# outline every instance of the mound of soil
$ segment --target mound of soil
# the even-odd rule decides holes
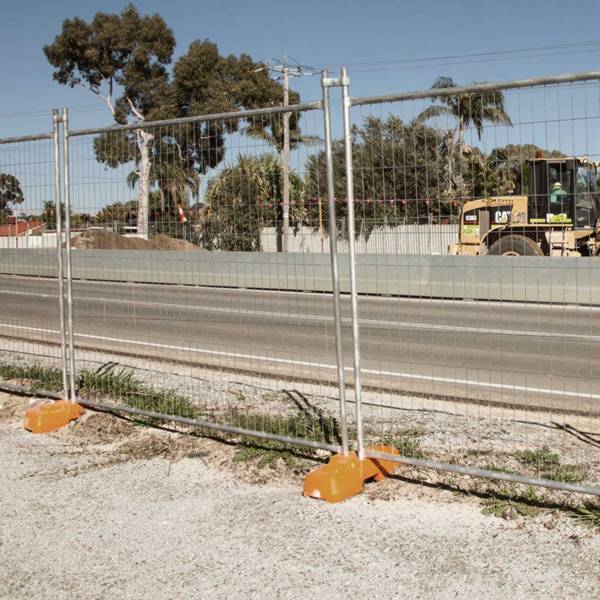
[[[197,251],[202,250],[197,246],[184,240],[173,238],[163,234],[160,234],[149,240],[133,237],[126,237],[108,231],[98,230],[91,230],[82,233],[72,239],[71,248],[94,250],[100,249],[105,250],[154,250]]]

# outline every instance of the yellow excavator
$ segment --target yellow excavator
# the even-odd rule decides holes
[[[564,158],[538,158],[526,161],[523,175],[517,183],[514,195],[484,198],[465,202],[461,211],[458,243],[449,246],[449,254],[461,255],[552,256],[594,256],[600,254],[600,196],[598,192],[598,163],[583,158],[568,157]]]

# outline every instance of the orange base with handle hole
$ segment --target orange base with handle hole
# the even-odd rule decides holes
[[[368,458],[360,460],[355,452],[351,452],[347,455],[337,454],[330,458],[329,462],[308,473],[304,482],[303,495],[314,498],[321,499],[331,503],[339,502],[360,493],[363,489],[364,482],[370,479],[380,481],[400,466],[396,462]],[[401,454],[397,449],[382,445],[369,447],[369,450],[395,455]]]
[[[81,405],[64,400],[60,400],[51,403],[41,404],[26,411],[25,422],[25,429],[35,433],[45,433],[59,429],[67,425],[72,421],[80,417],[83,411]]]

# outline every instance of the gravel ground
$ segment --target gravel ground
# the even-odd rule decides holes
[[[393,500],[375,499],[369,492],[336,506],[303,498],[299,492],[300,478],[276,471],[258,486],[251,465],[231,463],[235,448],[215,441],[140,429],[113,417],[93,414],[63,431],[48,435],[33,435],[22,430],[23,401],[2,394],[0,404],[0,595],[4,598],[303,598],[307,597],[340,598],[598,598],[600,594],[600,535],[552,512],[531,519],[504,520],[482,515],[478,500],[394,480],[374,485],[396,490]]]

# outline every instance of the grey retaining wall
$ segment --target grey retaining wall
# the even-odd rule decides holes
[[[600,258],[502,257],[472,257],[369,254],[358,256],[357,270],[359,293],[444,298],[590,304],[600,304]],[[74,278],[92,280],[234,287],[305,291],[331,291],[330,262],[327,254],[290,253],[286,255],[274,253],[72,250]],[[56,255],[53,249],[2,249],[0,253],[0,274],[56,276]],[[348,255],[340,255],[341,290],[349,292]]]

